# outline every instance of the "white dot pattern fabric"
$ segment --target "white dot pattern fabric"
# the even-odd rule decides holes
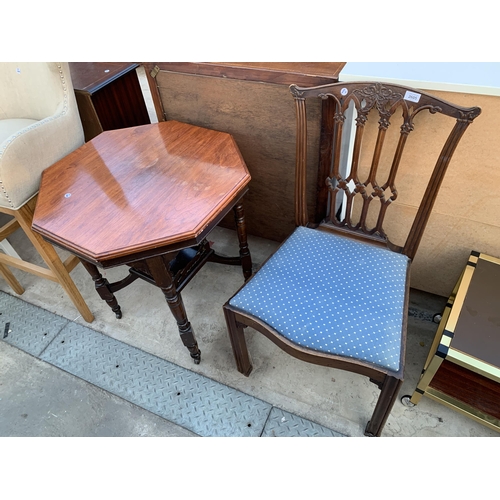
[[[406,278],[409,259],[404,255],[337,235],[299,226],[288,239],[257,273],[230,301],[230,305],[263,320],[280,334],[298,345],[315,350],[363,360],[396,371],[400,368],[401,342]]]

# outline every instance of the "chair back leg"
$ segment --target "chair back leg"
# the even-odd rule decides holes
[[[365,435],[379,437],[381,434],[387,419],[397,398],[403,380],[395,377],[386,376],[381,388],[381,391],[373,413],[371,419],[368,423],[365,430]]]

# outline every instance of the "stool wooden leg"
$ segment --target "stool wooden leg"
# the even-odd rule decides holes
[[[240,250],[239,251],[243,273],[246,282],[251,276],[252,274],[252,263],[251,256],[248,245],[247,241],[247,237],[243,205],[242,203],[238,203],[234,208],[234,212],[238,238]]]
[[[47,242],[37,233],[33,232],[31,228],[33,217],[35,201],[33,199],[15,212],[15,216],[23,230],[45,262],[54,274],[58,282],[63,288],[85,321],[92,322],[94,317],[73,281],[64,265],[53,246]]]
[[[10,269],[2,264],[0,264],[0,274],[10,286],[14,291],[16,293],[20,295],[24,293],[25,290],[10,270]]]
[[[188,320],[186,311],[180,294],[176,290],[172,275],[169,270],[168,264],[161,255],[158,257],[150,258],[145,261],[151,274],[157,286],[160,287],[166,299],[168,305],[177,323],[180,336],[183,343],[189,351],[191,356],[196,364],[200,364],[201,354],[190,323]]]

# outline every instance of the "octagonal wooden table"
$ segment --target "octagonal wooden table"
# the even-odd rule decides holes
[[[245,280],[251,276],[252,266],[246,235],[242,199],[248,188],[250,175],[233,138],[228,134],[174,121],[104,132],[44,171],[33,221],[33,229],[50,242],[77,255],[94,280],[97,291],[119,318],[123,315],[114,293],[140,278],[161,288],[172,313],[176,320],[181,338],[196,363],[200,363],[200,352],[180,294],[181,290],[207,261],[241,265]],[[238,257],[225,257],[216,254],[206,239],[209,233],[231,210],[234,210],[240,251]],[[128,265],[130,274],[121,281],[110,283],[100,274],[98,267],[107,268]]]

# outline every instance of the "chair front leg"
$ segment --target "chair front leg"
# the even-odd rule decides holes
[[[249,376],[253,368],[250,360],[247,346],[244,333],[244,325],[237,321],[234,312],[225,305],[223,308],[234,357],[236,362],[238,371],[244,375]]]
[[[404,380],[395,377],[387,376],[386,377],[382,385],[380,394],[370,421],[368,423],[365,430],[365,436],[378,437],[380,436],[385,425],[387,419],[397,398],[399,390]]]

